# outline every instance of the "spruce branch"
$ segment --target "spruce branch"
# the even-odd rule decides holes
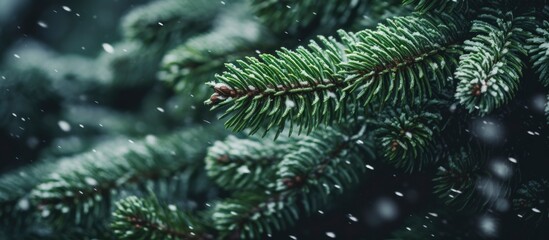
[[[403,108],[402,110],[390,111],[386,114],[382,114],[382,122],[377,123],[379,127],[375,130],[376,138],[383,156],[386,161],[398,168],[403,169],[408,172],[420,170],[425,166],[437,161],[441,151],[437,146],[441,130],[439,126],[443,117],[437,112],[428,110],[428,104],[424,105],[416,108],[410,107]]]
[[[46,179],[47,175],[53,171],[56,167],[56,161],[42,161],[33,165],[17,169],[13,172],[0,177],[0,238],[4,232],[12,236],[18,235],[23,236],[32,230],[37,224],[38,220],[34,214],[36,208],[31,202],[29,192],[37,185]]]
[[[543,14],[544,18],[539,26],[537,26],[533,35],[528,41],[529,45],[529,53],[531,57],[531,61],[534,68],[539,75],[541,83],[546,86],[549,86],[549,58],[547,53],[549,52],[549,6],[546,6],[543,10]]]
[[[200,240],[213,239],[212,235],[207,232],[208,228],[203,220],[177,209],[175,205],[164,206],[155,198],[144,199],[131,196],[116,203],[116,208],[113,213],[113,218],[111,227],[117,239],[171,239]]]
[[[465,42],[465,49],[467,54],[461,56],[459,67],[454,75],[459,81],[455,96],[465,108],[482,116],[489,113],[510,101],[517,92],[522,72],[523,64],[520,58],[526,55],[527,51],[525,47],[526,40],[530,35],[527,30],[533,22],[533,18],[526,16],[516,16],[511,12],[503,12],[499,10],[484,8],[485,12],[474,23],[471,31],[478,34],[471,40]]]
[[[348,60],[342,64],[345,69],[346,78],[344,82],[348,85],[342,91],[349,93],[355,93],[357,98],[365,105],[373,101],[382,102],[405,102],[411,99],[427,97],[431,95],[433,91],[442,89],[447,83],[448,78],[457,64],[457,44],[460,44],[467,26],[460,17],[441,14],[441,17],[425,16],[398,17],[387,20],[387,25],[380,25],[375,31],[369,30],[361,31],[356,34],[356,40],[349,48],[347,56]]]
[[[160,184],[164,183],[163,179],[169,179],[178,174],[192,175],[203,167],[201,159],[205,156],[207,146],[215,139],[224,135],[224,131],[219,130],[216,126],[211,128],[198,128],[161,137],[148,136],[144,141],[126,143],[115,149],[107,147],[72,157],[66,168],[62,168],[49,176],[47,180],[35,187],[31,193],[32,201],[40,211],[41,216],[59,227],[75,225],[87,228],[91,227],[109,214],[112,202],[126,189],[131,190],[135,186],[144,190],[154,188],[151,184]],[[171,179],[177,181],[186,180],[186,177]],[[168,185],[159,189],[171,189]]]
[[[206,159],[206,170],[209,176],[221,187],[230,190],[252,190],[265,189],[272,180],[276,172],[276,166],[283,158],[287,154],[293,150],[297,139],[284,137],[278,138],[275,142],[268,137],[263,139],[255,137],[251,137],[247,139],[238,138],[231,135],[224,140],[215,142],[213,146],[208,149],[208,153]]]
[[[540,225],[541,223],[546,222],[549,218],[549,207],[548,203],[549,197],[549,181],[543,179],[532,180],[520,186],[516,193],[516,195],[513,199],[513,205],[514,209],[518,216],[526,221],[530,221],[535,223],[536,225]]]
[[[296,199],[289,197],[284,197],[279,194],[247,193],[243,193],[237,195],[230,199],[225,200],[215,205],[212,216],[213,223],[222,238],[229,239],[257,239],[289,227],[295,224],[299,216],[297,211],[298,207]]]
[[[238,65],[227,64],[227,71],[217,76],[218,82],[210,83],[215,92],[207,102],[213,109],[230,104],[224,116],[232,115],[226,123],[227,127],[237,131],[249,128],[252,134],[267,124],[266,129],[276,128],[278,132],[282,131],[288,122],[298,125],[298,131],[311,132],[318,124],[340,122],[349,110],[344,106],[353,103],[367,105],[373,101],[390,102],[403,102],[416,96],[421,97],[429,96],[431,92],[445,85],[457,62],[455,43],[458,44],[467,26],[460,18],[445,15],[441,17],[423,16],[398,17],[388,20],[386,25],[380,25],[376,31],[366,30],[353,34],[340,31],[342,43],[337,42],[334,38],[319,37],[320,44],[314,41],[309,44],[308,48],[300,47],[293,51],[284,48],[275,55],[261,54],[260,59],[248,58],[244,61],[237,61]],[[347,54],[343,53],[346,47]]]
[[[221,235],[229,238],[254,239],[285,229],[295,224],[298,219],[308,215],[322,207],[332,198],[357,182],[365,170],[364,154],[373,158],[368,146],[357,143],[357,139],[364,137],[364,128],[351,137],[331,127],[325,130],[317,130],[310,136],[304,138],[296,144],[299,149],[289,154],[279,163],[276,178],[276,183],[271,190],[265,193],[247,193],[235,196],[231,199],[218,203],[214,209],[212,216],[214,224]]]
[[[226,126],[236,131],[240,131],[246,128],[250,128],[252,134],[268,123],[265,129],[277,128],[279,133],[283,130],[288,120],[296,121],[300,132],[304,130],[308,132],[312,131],[318,124],[332,122],[343,117],[344,108],[340,103],[334,90],[343,86],[340,76],[336,73],[341,69],[338,65],[343,59],[343,51],[334,38],[319,37],[321,44],[311,41],[309,48],[299,47],[295,52],[284,48],[277,52],[278,58],[269,54],[260,55],[261,61],[255,58],[246,58],[246,61],[237,61],[239,67],[233,64],[226,64],[227,72],[217,76],[219,82],[210,84],[216,91],[206,103],[211,105],[215,108],[233,103],[224,115],[233,114],[230,119],[226,122]]]

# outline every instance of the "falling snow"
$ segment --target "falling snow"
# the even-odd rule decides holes
[[[247,174],[251,173],[250,168],[249,170],[248,166],[244,165],[240,167],[237,170],[238,173],[243,174]]]
[[[85,180],[85,181],[88,185],[92,185],[93,186],[97,185],[98,183],[95,179],[90,177],[86,177]]]
[[[40,27],[44,28],[48,28],[48,26],[45,22],[41,21],[38,21],[37,23]]]
[[[358,222],[358,219],[354,216],[351,214],[347,214],[348,219],[354,222]]]
[[[71,130],[71,127],[69,123],[65,121],[61,120],[59,122],[58,120],[58,125],[61,130],[65,132],[67,132]]]
[[[285,106],[288,108],[292,108],[296,106],[295,102],[287,98],[285,102]]]
[[[482,216],[479,220],[479,229],[483,235],[489,237],[493,237],[497,235],[497,230],[498,226],[496,221],[493,217],[489,216],[485,215],[487,216]]]
[[[106,52],[110,54],[114,53],[114,49],[113,46],[107,43],[103,43],[102,46],[102,47],[104,50]]]
[[[168,209],[172,211],[176,211],[177,209],[177,207],[175,205],[171,204],[169,206],[168,204]]]

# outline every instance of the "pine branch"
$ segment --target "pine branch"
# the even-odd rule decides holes
[[[362,144],[357,144],[357,139],[364,137],[363,130],[358,132],[355,136],[351,137],[334,129],[329,128],[325,130],[318,130],[310,136],[306,137],[297,143],[298,150],[287,155],[278,165],[277,178],[275,188],[265,194],[261,193],[252,193],[242,194],[228,200],[218,203],[214,209],[212,217],[214,225],[223,237],[234,239],[255,239],[292,226],[299,218],[310,214],[318,209],[334,196],[358,181],[358,178],[364,173],[364,154],[371,156]]]
[[[208,149],[208,154],[206,158],[206,170],[211,178],[221,187],[230,190],[252,190],[265,189],[275,176],[276,170],[276,166],[283,158],[287,154],[292,151],[297,140],[283,137],[274,141],[269,137],[263,139],[252,137],[248,139],[240,139],[234,136],[229,136],[226,140],[215,142],[213,146]]]
[[[284,197],[279,194],[247,193],[243,193],[219,203],[215,206],[212,216],[213,221],[222,238],[229,239],[257,239],[289,227],[295,224],[299,216],[297,199],[290,197]]]
[[[210,32],[191,38],[183,44],[167,53],[162,60],[161,68],[158,74],[158,78],[173,85],[176,91],[186,94],[192,94],[195,98],[202,99],[206,97],[207,92],[204,83],[214,78],[214,72],[220,72],[225,62],[230,62],[248,55],[252,55],[256,49],[263,49],[273,45],[272,36],[268,35],[266,29],[250,17],[251,13],[246,4],[238,4],[223,13],[216,22],[215,26]],[[235,29],[242,29],[242,31],[235,31]]]
[[[529,47],[529,53],[531,57],[531,61],[535,70],[539,75],[541,83],[546,86],[549,86],[549,58],[547,53],[549,52],[549,6],[546,6],[543,10],[543,15],[545,19],[543,19],[541,24],[536,28],[532,38],[528,39]]]
[[[439,126],[443,117],[437,112],[428,109],[428,103],[416,108],[407,107],[401,110],[391,111],[387,114],[383,114],[381,118],[381,122],[378,123],[379,127],[375,131],[377,142],[379,142],[381,151],[386,161],[398,168],[404,169],[405,171],[410,172],[417,170],[421,170],[424,166],[435,162],[441,154],[441,150],[436,147],[440,142],[439,135],[441,131]],[[433,105],[434,101],[429,104]]]
[[[15,170],[11,173],[5,174],[0,177],[0,238],[2,233],[6,233],[10,236],[23,235],[23,236],[33,230],[33,226],[36,226],[37,219],[33,213],[36,209],[29,198],[29,192],[37,185],[47,178],[45,177],[56,168],[56,162],[52,161],[44,161]]]
[[[363,14],[368,1],[359,1],[347,0],[323,2],[312,0],[286,1],[268,0],[252,0],[251,3],[256,15],[260,17],[268,28],[278,33],[286,33],[304,35],[308,35],[307,33],[318,31],[328,32],[339,28],[344,27]]]
[[[128,40],[139,41],[148,46],[155,44],[166,45],[171,45],[178,43],[187,38],[210,27],[211,23],[223,5],[219,1],[209,0],[198,1],[186,0],[163,0],[152,2],[146,5],[138,7],[127,14],[122,20],[122,29],[124,37]]]
[[[499,10],[489,9],[483,9],[486,13],[481,15],[479,19],[473,22],[472,32],[479,34],[471,40],[465,42],[465,49],[468,53],[460,57],[460,64],[455,74],[459,81],[456,92],[456,99],[471,112],[475,112],[481,115],[487,114],[507,103],[513,98],[517,91],[522,73],[523,64],[520,58],[526,55],[525,43],[530,34],[526,31],[533,21],[532,17],[523,16],[515,17],[512,12],[503,13]]]
[[[169,179],[175,175],[184,173],[190,175],[202,168],[202,160],[205,155],[207,146],[215,139],[225,134],[216,127],[210,128],[198,128],[158,138],[151,136],[139,142],[129,142],[114,149],[111,147],[82,154],[71,158],[66,167],[62,168],[34,189],[31,194],[32,202],[40,209],[42,217],[53,225],[62,227],[74,225],[88,228],[101,222],[110,212],[110,206],[120,193],[135,186],[144,190],[151,188],[150,184],[157,182],[161,184],[163,179]],[[175,181],[184,181],[186,177],[173,179]],[[172,189],[163,186],[159,189]]]
[[[456,44],[460,44],[467,27],[462,18],[441,14],[441,17],[428,16],[418,17],[399,17],[388,20],[387,26],[380,25],[376,31],[366,30],[356,34],[356,43],[351,46],[348,55],[348,62],[343,63],[347,77],[344,81],[349,84],[343,91],[350,92],[357,92],[356,97],[366,104],[375,100],[381,102],[403,102],[431,95],[433,90],[439,90],[446,85],[449,76],[457,64],[456,53],[460,52],[456,48]]]
[[[232,104],[224,116],[232,115],[225,125],[238,132],[248,127],[253,134],[265,125],[267,130],[275,127],[280,133],[288,121],[297,124],[299,132],[304,131],[309,132],[321,123],[331,123],[341,121],[349,110],[345,106],[348,102],[366,105],[374,101],[389,102],[403,101],[417,97],[429,96],[432,91],[445,85],[447,77],[451,75],[457,62],[454,45],[458,43],[465,28],[460,19],[445,15],[440,18],[425,16],[398,17],[387,21],[387,25],[380,25],[376,31],[367,30],[352,34],[340,32],[344,45],[348,47],[348,55],[344,55],[344,47],[333,38],[319,37],[321,44],[312,41],[308,48],[300,47],[295,51],[283,49],[277,53],[277,57],[267,54],[260,55],[261,60],[254,58],[248,58],[244,61],[237,61],[240,67],[227,63],[227,71],[217,77],[219,82],[210,84],[216,91],[206,103],[212,105],[214,109],[220,106]],[[433,88],[431,81],[438,86]]]
[[[197,240],[213,239],[213,236],[207,233],[207,228],[203,220],[196,218],[177,209],[175,205],[162,206],[157,199],[152,198],[146,199],[141,199],[134,196],[131,196],[116,203],[116,208],[114,212],[111,227],[117,239],[174,239]]]
[[[518,216],[526,221],[533,222],[537,225],[539,225],[544,222],[546,223],[549,218],[549,182],[545,179],[539,179],[530,181],[522,185],[517,191],[516,195],[513,200],[514,209]]]

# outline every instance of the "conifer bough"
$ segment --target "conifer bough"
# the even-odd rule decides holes
[[[528,31],[534,21],[534,17],[514,16],[512,12],[504,13],[498,10],[484,9],[486,13],[480,16],[480,20],[475,21],[471,31],[479,34],[471,40],[464,43],[467,54],[461,56],[460,64],[455,74],[459,81],[455,97],[471,112],[476,112],[480,115],[484,115],[498,108],[512,99],[516,93],[522,73],[523,64],[520,58],[526,55],[526,41],[531,35]]]
[[[235,130],[266,131],[263,139],[240,135],[225,138],[226,132],[212,128],[187,127],[193,130],[185,130],[164,137],[144,137],[144,140],[114,144],[127,146],[122,152],[110,145],[98,152],[93,151],[22,171],[40,176],[19,175],[19,171],[0,179],[0,239],[29,238],[26,232],[36,231],[54,239],[261,239],[289,230],[299,235],[316,234],[298,223],[322,209],[331,216],[363,208],[362,194],[352,191],[358,183],[365,182],[367,168],[377,175],[390,172],[397,179],[415,170],[432,180],[432,195],[439,197],[430,212],[410,215],[401,231],[393,232],[393,239],[460,238],[478,239],[477,232],[460,224],[472,216],[493,216],[497,226],[497,219],[504,215],[505,221],[529,223],[526,231],[520,231],[521,236],[539,230],[548,232],[548,181],[543,176],[530,176],[544,171],[536,161],[533,165],[525,161],[540,160],[547,155],[542,149],[525,151],[524,157],[510,158],[535,138],[536,143],[547,143],[547,126],[535,115],[526,115],[525,125],[529,128],[495,144],[478,136],[493,133],[490,122],[475,115],[491,115],[494,121],[531,110],[522,107],[531,88],[541,89],[541,85],[533,80],[524,88],[526,94],[516,94],[522,73],[534,68],[544,83],[547,84],[547,7],[544,14],[533,2],[547,5],[546,1],[403,0],[417,11],[406,17],[387,17],[384,11],[374,9],[378,14],[363,15],[362,7],[379,3],[381,0],[310,1],[193,1],[193,0],[159,0],[125,17],[125,40],[139,43],[130,54],[123,54],[123,61],[104,61],[132,81],[140,72],[124,73],[137,64],[147,70],[157,71],[145,62],[157,62],[169,48],[180,45],[167,55],[159,77],[185,89],[185,94],[200,94],[196,84],[213,73],[223,62],[249,55],[256,50],[269,53],[274,45],[263,48],[265,36],[272,44],[288,46],[272,54],[261,54],[258,58],[247,58],[227,65],[225,73],[217,75],[217,81],[209,84],[215,91],[207,102],[214,108],[227,107],[227,126]],[[334,27],[344,24],[347,30],[339,30],[339,37],[318,37],[305,47],[292,48],[315,33],[334,33]],[[390,11],[389,16],[408,14],[411,7],[396,6],[395,1],[386,1],[376,7],[400,10]],[[359,229],[352,239],[369,238],[370,231],[362,231],[362,218],[351,219],[350,229]],[[166,100],[156,90],[146,93],[157,100],[144,104],[145,108],[165,112],[158,102]],[[11,110],[0,109],[8,118],[2,118],[19,126],[23,121],[31,126],[28,117],[18,120],[25,111],[10,115]],[[26,78],[8,79],[8,86],[13,93],[25,93],[31,84],[13,84]],[[395,194],[394,199],[413,200],[414,184]],[[534,179],[521,186],[512,184],[519,165],[523,179]],[[323,217],[308,220],[330,238],[335,235],[322,228]],[[345,31],[383,21],[376,29],[351,33]],[[232,11],[250,3],[256,14]],[[380,181],[369,181],[387,191],[397,190]],[[336,197],[345,192],[353,201],[339,202]],[[310,133],[308,135],[279,136],[293,131]],[[244,37],[239,30],[260,30]],[[348,229],[334,229],[340,239]],[[65,99],[71,99],[65,91],[54,91]],[[105,221],[112,220],[111,231],[105,231]],[[483,122],[481,127],[468,128],[470,123]],[[494,158],[493,151],[505,156],[504,160]],[[211,185],[206,173],[223,191]],[[385,161],[397,169],[373,161]],[[238,8],[223,7],[238,2]],[[190,40],[187,37],[210,30]],[[0,101],[1,106],[17,105]],[[262,18],[264,26],[252,17]],[[84,71],[69,71],[80,76]],[[72,118],[64,117],[69,122],[78,122]],[[111,76],[119,82],[120,74]],[[186,8],[194,4],[200,9]],[[543,16],[535,20],[531,16]]]
[[[409,100],[428,96],[437,89],[446,85],[448,76],[452,73],[457,64],[456,45],[461,42],[468,25],[459,17],[442,14],[438,17],[428,15],[390,18],[385,25],[381,25],[375,30],[366,30],[353,34],[340,31],[341,44],[334,38],[319,37],[320,44],[313,40],[307,48],[299,47],[295,51],[283,49],[275,55],[261,54],[260,59],[248,58],[237,62],[238,66],[233,64],[227,64],[227,71],[217,77],[218,82],[210,83],[215,92],[206,103],[216,107],[232,104],[226,111],[226,115],[232,115],[225,125],[237,132],[249,127],[253,133],[264,127],[268,130],[274,127],[279,133],[290,121],[290,129],[296,124],[300,133],[304,131],[309,132],[320,124],[338,122],[350,110],[346,107],[347,103],[366,105],[374,101],[382,103],[388,102],[405,104]]]

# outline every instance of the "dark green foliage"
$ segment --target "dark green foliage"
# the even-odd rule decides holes
[[[282,197],[277,194],[273,195],[257,193],[251,194],[240,194],[217,204],[213,210],[212,219],[215,227],[220,233],[222,238],[231,239],[257,239],[289,227],[295,224],[299,217],[297,199],[289,197]]]
[[[368,144],[356,141],[365,138],[365,129],[355,130],[356,132],[348,132],[330,128],[323,130],[316,130],[313,134],[302,139],[296,145],[297,149],[285,156],[277,166],[278,170],[274,179],[276,183],[267,193],[249,193],[241,194],[217,204],[212,213],[214,225],[223,237],[235,239],[252,239],[263,238],[267,235],[287,228],[295,224],[297,219],[310,214],[326,204],[328,200],[348,189],[363,175],[365,168],[365,162],[373,158]],[[364,154],[369,157],[365,159]],[[349,137],[349,133],[354,135]]]
[[[438,136],[440,133],[439,125],[441,121],[441,114],[430,112],[425,107],[421,107],[414,111],[407,108],[402,111],[389,111],[389,113],[383,116],[381,121],[375,131],[380,150],[385,160],[396,167],[403,169],[408,172],[423,169],[424,165],[429,165],[436,161],[441,154],[441,150],[436,147],[440,142]]]
[[[541,223],[546,222],[549,218],[549,182],[545,179],[540,179],[536,180],[531,180],[524,184],[517,190],[516,195],[513,199],[513,206],[515,211],[519,217],[525,220],[534,222],[536,225],[540,225]]]
[[[319,207],[319,203],[322,203],[330,195],[334,192],[342,193],[350,184],[359,182],[360,175],[364,173],[365,169],[365,162],[374,158],[372,151],[370,142],[365,142],[360,140],[367,136],[365,126],[356,132],[350,132],[334,129],[319,130],[297,142],[298,148],[287,155],[283,159],[278,165],[276,190],[279,192],[284,192],[288,194],[297,194],[320,193],[321,198],[309,198],[305,197],[303,204],[307,213],[310,213]]]
[[[0,177],[0,239],[248,239],[285,238],[316,239],[336,236],[342,239],[384,239],[407,215],[411,216],[391,237],[395,239],[469,239],[516,236],[486,234],[482,217],[488,217],[494,227],[518,220],[543,230],[549,220],[547,200],[548,181],[532,173],[543,173],[543,163],[533,162],[546,156],[541,143],[547,130],[531,107],[529,93],[539,94],[539,84],[526,83],[519,93],[522,75],[534,76],[525,62],[530,61],[545,85],[549,84],[547,69],[547,19],[535,20],[532,16],[542,16],[543,0],[513,1],[432,0],[242,1],[157,0],[131,10],[123,20],[121,40],[111,33],[89,42],[75,43],[84,50],[103,47],[96,60],[77,56],[65,56],[26,44],[28,35],[44,40],[42,34],[62,32],[52,21],[31,19],[42,31],[23,36],[23,47],[15,47],[3,61],[0,76],[0,137],[15,142],[0,146],[1,155],[22,165],[40,159],[39,163]],[[203,122],[209,123],[218,112],[205,111],[205,107],[225,109],[226,127],[246,133],[231,136],[219,125],[197,126]],[[86,16],[75,2],[73,13],[62,6],[64,15]],[[26,143],[33,152],[29,159],[18,149],[9,149]],[[204,106],[196,102],[205,100],[208,86],[215,90]],[[432,210],[421,214],[410,211],[426,205]],[[515,189],[521,179],[536,179]],[[24,23],[19,30],[27,34],[28,26]],[[372,170],[372,177],[366,179],[366,168]],[[508,210],[512,195],[514,212]],[[52,27],[44,32],[44,22]],[[246,136],[262,132],[263,136]],[[534,104],[539,111],[538,97]]]
[[[166,51],[180,44],[194,35],[207,31],[211,26],[223,5],[219,1],[207,0],[202,1],[182,0],[162,0],[152,2],[144,6],[139,7],[131,11],[123,18],[121,26],[126,42],[114,45],[114,52],[103,53],[99,62],[108,69],[101,77],[103,81],[111,83],[118,87],[123,87],[147,84],[155,81],[159,63]]]
[[[206,158],[206,170],[211,178],[221,187],[230,190],[254,190],[264,188],[271,182],[277,170],[276,165],[282,160],[285,155],[294,150],[294,145],[298,139],[282,137],[274,141],[269,138],[253,138],[243,139],[233,136],[229,136],[226,140],[215,142],[213,146],[208,149],[208,154]]]
[[[407,102],[411,99],[422,98],[431,95],[432,91],[445,87],[448,79],[457,64],[457,57],[454,53],[459,53],[456,47],[460,42],[467,27],[462,18],[441,14],[441,17],[423,16],[399,17],[387,20],[387,24],[378,26],[376,31],[367,30],[359,32],[355,35],[356,40],[350,47],[347,55],[348,61],[343,63],[346,75],[344,92],[356,94],[356,98],[365,105],[373,101],[384,102]]]
[[[511,188],[507,179],[499,179],[489,172],[485,167],[485,157],[476,155],[472,153],[474,151],[465,149],[460,152],[451,154],[450,155],[447,163],[440,166],[436,176],[433,180],[434,184],[434,193],[447,205],[458,211],[470,212],[472,211],[488,209],[499,199],[508,198],[511,192]]]
[[[207,228],[202,220],[179,210],[175,205],[162,206],[156,198],[141,199],[134,196],[131,196],[116,203],[116,208],[113,214],[113,218],[111,226],[117,239],[175,239],[196,240],[213,239],[213,236],[207,233]]]
[[[373,101],[388,102],[404,102],[415,97],[429,96],[431,92],[444,86],[457,63],[454,46],[458,42],[465,27],[460,19],[445,15],[441,17],[423,16],[400,17],[389,20],[387,24],[379,26],[377,30],[364,30],[356,34],[340,33],[344,46],[348,46],[347,55],[343,51],[342,44],[331,38],[320,37],[321,45],[312,41],[308,48],[300,47],[294,51],[283,49],[277,53],[278,57],[267,54],[260,55],[261,60],[254,58],[248,58],[244,61],[237,61],[240,67],[231,64],[227,64],[227,71],[217,77],[219,83],[211,83],[215,92],[207,103],[217,107],[233,103],[226,113],[232,115],[225,125],[237,132],[249,127],[253,133],[266,124],[266,129],[276,128],[280,133],[288,121],[299,126],[297,130],[309,132],[321,123],[339,122],[349,110],[344,105],[350,100],[366,105]],[[395,56],[397,52],[403,53]]]
[[[543,11],[544,18],[539,26],[535,30],[534,36],[528,40],[529,46],[530,44],[529,53],[531,56],[531,61],[538,74],[539,74],[540,80],[545,86],[549,86],[549,60],[547,52],[549,51],[549,7],[546,6]]]
[[[169,178],[175,175],[184,173],[190,176],[203,166],[200,160],[204,158],[207,146],[218,136],[223,136],[223,132],[214,127],[209,129],[197,128],[189,131],[185,131],[162,137],[147,136],[144,140],[137,142],[130,140],[126,143],[112,143],[117,147],[105,146],[101,149],[78,155],[66,161],[66,165],[52,174],[32,191],[31,196],[32,202],[40,209],[42,218],[47,218],[57,226],[76,225],[91,228],[96,219],[103,218],[109,215],[112,203],[123,189],[131,189],[135,185],[142,189],[150,189],[156,186],[149,186],[148,182],[163,184],[162,179]],[[178,182],[187,178],[183,177],[168,181],[166,187],[159,186],[159,188],[172,189],[169,185],[171,181],[178,186]],[[173,189],[182,192],[185,189]],[[204,134],[205,129],[208,134]]]
[[[268,27],[276,32],[280,33],[303,34],[303,32],[326,31],[335,29],[339,27],[344,27],[358,16],[360,16],[368,4],[368,1],[343,0],[335,1],[319,1],[311,0],[289,1],[267,0],[251,0],[252,6],[257,16],[259,16]]]
[[[222,70],[224,63],[233,61],[248,55],[252,55],[257,50],[269,47],[273,44],[272,37],[267,33],[266,29],[254,20],[250,18],[250,13],[246,4],[238,4],[225,11],[215,22],[218,24],[210,32],[190,38],[188,41],[167,53],[162,60],[161,69],[158,74],[158,78],[171,84],[175,90],[186,95],[192,95],[199,100],[204,99],[208,93],[205,83],[209,81],[214,77],[214,73]],[[242,29],[242,31],[234,31],[234,29]]]
[[[477,181],[479,180],[482,173],[481,164],[477,158],[473,158],[469,153],[462,151],[462,152],[451,155],[446,165],[439,167],[437,177],[433,180],[435,185],[434,192],[446,205],[462,210],[472,206],[474,204],[469,204],[469,200],[472,200],[471,195],[475,194]]]
[[[477,34],[472,40],[465,42],[465,49],[467,53],[460,58],[460,65],[455,75],[459,81],[456,92],[456,99],[470,111],[482,115],[487,114],[507,103],[514,97],[517,91],[522,73],[523,64],[520,58],[528,53],[524,45],[529,37],[528,29],[533,21],[533,17],[517,16],[512,12],[504,12],[492,9],[483,9],[486,13],[481,15],[479,20],[474,21],[471,31]]]
[[[147,5],[136,8],[126,15],[122,21],[122,25],[123,35],[128,39],[141,42],[146,45],[155,44],[169,45],[180,42],[196,33],[207,29],[211,24],[211,20],[218,14],[220,9],[223,5],[219,1],[209,0],[198,1],[188,0],[162,0],[152,2]]]
[[[342,60],[344,53],[334,38],[319,37],[320,44],[312,41],[308,48],[300,47],[295,51],[283,49],[277,53],[278,57],[268,54],[260,54],[261,61],[255,58],[248,57],[245,61],[237,61],[240,68],[232,64],[227,64],[227,72],[217,76],[219,83],[210,83],[216,92],[207,102],[215,107],[233,104],[228,110],[226,114],[232,114],[231,118],[227,121],[226,126],[236,131],[240,131],[249,127],[253,133],[266,125],[266,129],[276,128],[279,133],[284,129],[287,121],[291,121],[298,125],[300,132],[304,130],[308,133],[319,124],[332,122],[342,118],[345,109],[340,104],[337,94],[332,91],[341,86],[342,78],[336,73],[341,69],[338,65]]]
[[[44,161],[33,165],[18,169],[12,173],[4,175],[0,178],[0,237],[4,234],[8,234],[8,236],[24,236],[34,229],[28,226],[36,226],[37,220],[34,214],[36,206],[32,205],[29,196],[30,191],[37,185],[44,181],[49,174],[55,169],[55,162],[51,161]]]
[[[468,7],[470,2],[474,1],[476,0],[403,0],[403,4],[415,6],[415,10],[419,12],[424,13],[432,11],[442,12],[455,11],[466,11]]]

